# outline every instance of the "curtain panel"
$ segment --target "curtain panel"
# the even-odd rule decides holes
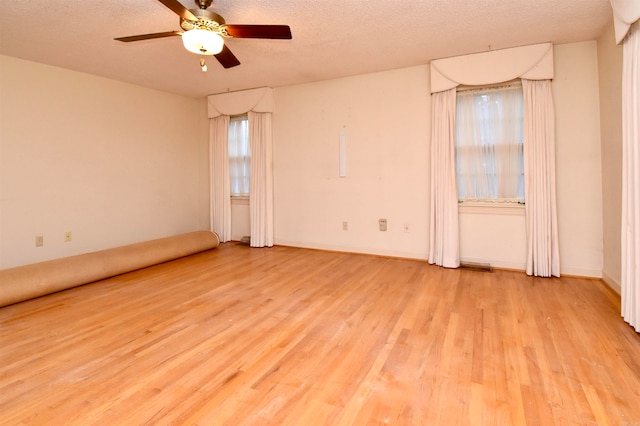
[[[486,85],[510,81],[518,78],[533,80],[542,80],[553,79],[554,74],[553,57],[553,43],[543,43],[533,45],[497,50],[434,60],[430,64],[431,93],[443,91],[462,85],[475,86]]]
[[[455,125],[456,103],[456,88],[432,94],[432,126],[431,149],[431,191],[429,263],[451,268],[457,268],[460,264],[459,243],[458,205],[455,159]]]
[[[624,39],[630,31],[632,24],[640,19],[640,1],[636,0],[610,0],[613,11],[615,35],[617,44],[621,44]]]
[[[208,117],[214,118],[220,115],[228,115],[230,116],[243,114],[249,111],[260,112],[274,112],[275,104],[273,89],[268,87],[211,95],[207,97]]]
[[[228,148],[228,130],[230,117],[226,115],[221,115],[210,120],[210,183],[211,187],[210,204],[210,228],[219,235],[220,242],[228,242],[231,238],[231,212],[229,167]]]
[[[273,172],[272,149],[272,113],[258,113],[250,111],[248,114],[250,134],[251,163],[250,170],[250,196],[249,194],[251,247],[273,247]]]
[[[622,108],[622,196],[621,273],[621,313],[625,321],[629,323],[636,331],[640,333],[640,26],[640,21],[636,21],[631,27],[623,42]]]
[[[531,81],[523,79],[524,112],[524,152],[525,174],[525,204],[527,235],[527,257],[526,274],[545,277],[560,276],[560,269],[558,235],[555,168],[555,125],[553,100],[550,80]]]

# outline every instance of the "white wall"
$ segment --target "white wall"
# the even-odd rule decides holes
[[[621,221],[622,199],[622,83],[622,47],[615,44],[613,23],[597,41],[598,53],[598,68],[600,93],[601,145],[603,181],[603,249],[604,253],[603,266],[603,279],[620,294],[621,274]]]
[[[428,224],[429,156],[430,112],[427,65],[303,85],[275,88],[276,108],[274,115],[274,207],[276,244],[420,258],[427,257]],[[339,178],[338,157],[340,131],[346,134],[346,178]],[[388,219],[388,229],[385,233],[378,230],[378,218]],[[348,222],[348,231],[343,231],[343,221]],[[404,233],[404,224],[409,225],[409,233]]]
[[[392,255],[425,259],[428,251],[430,105],[428,67],[422,66],[310,84],[277,88],[274,121],[275,244]],[[555,76],[553,89],[556,112],[558,207],[562,273],[600,277],[602,270],[602,214],[597,54],[595,41],[555,46]],[[525,240],[524,216],[519,211],[497,215],[467,211],[461,213],[461,257],[467,260],[491,263],[496,266],[520,269],[525,267]],[[341,130],[345,132],[347,141],[347,178],[338,178],[338,141]],[[388,218],[389,230],[385,233],[377,230],[377,218]],[[342,221],[349,221],[349,231],[342,231]],[[404,223],[409,225],[409,233],[402,232]]]
[[[0,269],[201,229],[208,229],[208,139],[205,101],[168,94],[93,76],[7,57],[0,56]],[[44,246],[35,248],[35,235],[44,235]],[[63,242],[63,234],[72,231],[72,242]]]
[[[240,241],[245,236],[250,236],[250,221],[249,198],[231,198],[231,241]]]
[[[460,257],[462,262],[488,263],[495,267],[522,270],[526,269],[526,226],[523,206],[491,207],[459,206]]]
[[[561,265],[561,273],[586,276],[601,277],[603,257],[602,206],[602,183],[600,137],[600,114],[596,41],[589,41],[555,46],[555,77],[553,83],[553,91],[556,114],[557,190]]]
[[[208,227],[207,119],[205,102],[163,93],[79,73],[0,56],[0,269]],[[277,88],[274,121],[274,166],[275,244],[389,255],[425,259],[428,248],[430,103],[427,65],[315,83]],[[595,41],[555,46],[556,77],[553,84],[556,109],[558,199],[562,274],[601,276],[603,265],[602,188],[597,49]],[[461,219],[461,257],[508,267],[524,266],[524,241],[516,235],[524,216],[502,217],[469,213]],[[346,133],[347,178],[338,177],[338,143],[340,131]],[[378,218],[388,219],[388,232],[378,232]],[[35,235],[45,235],[45,247],[34,248]],[[73,232],[73,242],[62,242],[65,231]],[[348,222],[348,231],[342,231],[343,221]]]

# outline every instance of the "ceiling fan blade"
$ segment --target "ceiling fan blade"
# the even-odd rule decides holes
[[[236,57],[225,44],[221,52],[215,55],[216,58],[224,68],[229,68],[234,67],[241,64]]]
[[[140,35],[124,37],[115,38],[114,40],[125,42],[130,42],[143,40],[161,38],[181,35],[182,33],[178,31],[168,31],[170,32],[155,33]]]
[[[274,39],[292,39],[290,27],[286,25],[224,25],[228,34],[233,37],[238,38],[251,38]]]
[[[187,9],[180,3],[176,0],[159,0],[160,2],[175,13],[182,18],[186,20],[193,21],[197,21],[198,19],[194,14]]]

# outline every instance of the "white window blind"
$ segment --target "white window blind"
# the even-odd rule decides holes
[[[249,128],[248,119],[246,115],[241,116],[234,116],[230,118],[229,126],[228,143],[230,186],[230,193],[232,197],[249,197],[250,171],[250,155]]]
[[[455,133],[458,197],[460,201],[503,202],[524,203],[524,189],[523,128],[524,112],[522,87],[519,82],[507,86],[462,90],[457,93]]]

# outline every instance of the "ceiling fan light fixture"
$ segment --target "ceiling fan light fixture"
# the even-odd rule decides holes
[[[210,30],[200,29],[194,29],[184,32],[182,35],[182,40],[185,48],[191,52],[202,55],[215,55],[221,52],[224,45],[223,38],[218,34]]]

